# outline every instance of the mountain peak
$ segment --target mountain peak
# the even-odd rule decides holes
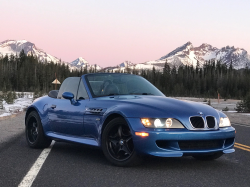
[[[205,43],[203,43],[198,47],[194,47],[194,49],[192,49],[196,52],[198,52],[201,51],[199,52],[204,51],[202,52],[207,51],[213,51],[218,50],[218,49],[209,44]]]
[[[82,68],[93,69],[99,70],[98,71],[102,69],[99,65],[93,65],[89,64],[89,62],[83,58],[81,57],[78,58],[72,62],[70,63],[69,64],[71,70],[78,70]]]
[[[120,67],[127,67],[135,65],[129,61],[126,61],[118,65]]]
[[[31,43],[31,44],[33,43],[26,41],[28,40],[22,39],[24,40],[14,40],[8,39],[10,40],[6,40],[0,43],[0,45],[7,44],[14,44],[21,45],[27,43]]]
[[[191,42],[190,41],[188,42],[182,46],[182,48],[186,48],[190,49],[194,47],[193,46]]]
[[[185,50],[186,52],[192,49],[193,47],[192,43],[190,41],[186,43],[180,47],[177,48],[168,54],[160,58],[159,60],[163,60],[169,57],[179,54],[179,53],[183,53]]]
[[[77,58],[80,60],[86,60],[82,57]]]
[[[57,58],[53,56],[48,54],[42,50],[37,48],[34,43],[32,43],[26,40],[6,40],[0,43],[0,54],[5,55],[18,54],[23,50],[26,55],[32,54],[38,58],[38,60],[42,61],[42,62],[46,61],[49,62],[53,62],[58,63],[60,60]]]
[[[82,67],[83,65],[83,67],[89,64],[88,61],[87,62],[84,58],[80,57],[78,58],[69,64],[71,64],[73,66]]]
[[[206,43],[202,43],[200,47],[201,47],[204,46],[202,47],[211,46],[211,45]]]

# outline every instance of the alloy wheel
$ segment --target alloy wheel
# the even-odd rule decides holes
[[[129,127],[125,125],[119,124],[115,126],[109,131],[107,140],[106,145],[108,149],[108,151],[111,157],[118,161],[123,161],[129,159],[132,154],[134,150],[134,147],[131,133]]]
[[[38,125],[36,120],[33,116],[32,119],[31,117],[28,123],[27,132],[28,139],[30,143],[33,143],[37,140],[38,136]]]

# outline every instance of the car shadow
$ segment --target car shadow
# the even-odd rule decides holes
[[[214,161],[198,161],[191,157],[170,158],[150,157],[146,157],[142,164],[134,167],[118,167],[111,164],[105,157],[102,150],[87,146],[78,144],[65,143],[61,142],[56,142],[51,151],[42,169],[39,173],[39,176],[34,183],[38,186],[46,181],[51,186],[133,186],[198,186],[244,186],[246,181],[238,181],[237,179],[241,176],[246,173],[246,170],[239,170],[239,165],[232,160],[230,156],[224,155],[220,158]],[[235,172],[238,167],[237,173]]]
[[[210,161],[203,161],[197,160],[190,156],[178,157],[169,157],[165,158],[159,157],[147,156],[142,158],[143,160],[142,164],[141,164],[135,167],[138,168],[143,168],[152,169],[157,168],[157,170],[162,169],[167,170],[165,169],[177,170],[185,168],[191,168],[196,167],[197,169],[206,167],[207,168],[218,168],[222,167],[227,164],[227,159],[224,158],[224,156],[216,160]],[[95,164],[99,163],[99,164],[111,167],[118,167],[113,165],[105,158],[105,157],[101,149],[90,146],[83,145],[79,144],[75,144],[62,142],[56,142],[53,149],[53,154],[57,154],[72,157],[74,158],[74,160],[80,159],[80,161],[84,162],[88,161],[90,163],[95,163]]]

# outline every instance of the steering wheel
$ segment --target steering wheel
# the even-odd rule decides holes
[[[129,94],[140,93],[140,90],[136,88],[129,90]]]
[[[106,80],[105,79],[100,87],[99,94],[103,94],[104,88],[109,85],[112,84],[111,80],[107,80],[109,79]]]

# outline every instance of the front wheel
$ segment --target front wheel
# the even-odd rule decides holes
[[[40,118],[36,111],[32,111],[28,116],[26,122],[26,126],[25,130],[26,134],[26,139],[29,146],[33,148],[46,148],[50,146],[52,140],[45,136],[41,122]]]
[[[216,153],[209,155],[201,155],[197,156],[199,155],[193,156],[193,157],[198,160],[209,161],[209,160],[213,160],[217,159],[223,155],[223,153],[221,152],[217,153]]]
[[[103,132],[102,137],[102,149],[107,159],[112,163],[117,166],[130,166],[139,164],[142,160],[135,151],[131,132],[129,127],[126,122],[123,118],[115,118],[108,123]]]

